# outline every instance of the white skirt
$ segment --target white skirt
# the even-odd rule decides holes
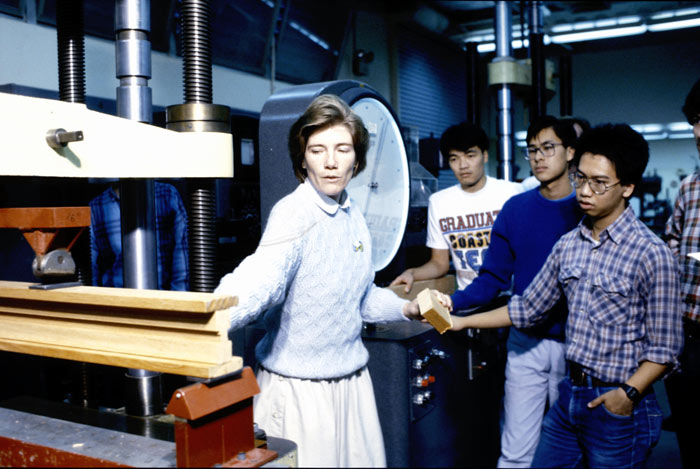
[[[347,377],[330,380],[313,380],[284,377],[262,368],[258,369],[257,380],[262,392],[254,397],[254,421],[270,436],[284,438],[296,443],[298,451],[298,463],[300,467],[386,467],[384,444],[369,371],[365,368]]]

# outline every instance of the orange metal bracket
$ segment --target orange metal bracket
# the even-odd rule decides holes
[[[27,208],[0,208],[0,228],[17,228],[22,232],[37,256],[42,256],[52,249],[64,248],[69,251],[85,229],[90,226],[90,207],[29,207]]]
[[[275,459],[278,452],[262,448],[255,448],[252,401],[254,395],[260,392],[254,373],[249,367],[245,367],[240,375],[224,383],[212,386],[198,383],[176,390],[165,411],[178,417],[175,423],[176,458],[178,467],[203,467],[217,464],[227,467],[257,467]]]

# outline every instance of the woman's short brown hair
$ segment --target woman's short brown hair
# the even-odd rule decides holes
[[[304,182],[307,176],[306,171],[302,166],[305,155],[306,145],[310,136],[319,130],[338,125],[345,125],[352,136],[356,160],[356,168],[353,177],[364,169],[366,165],[366,154],[369,147],[369,135],[360,117],[338,96],[329,94],[323,94],[314,99],[306,110],[292,126],[289,133],[288,144],[289,152],[295,175],[300,182]]]

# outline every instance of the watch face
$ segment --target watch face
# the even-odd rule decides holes
[[[367,154],[367,164],[365,170],[350,181],[347,191],[364,215],[372,237],[372,258],[375,271],[381,270],[391,262],[399,248],[404,234],[408,214],[410,191],[410,183],[407,157],[400,130],[390,111],[378,100],[371,98],[363,98],[354,103],[351,107],[362,119],[370,135],[370,147]]]
[[[641,395],[638,390],[634,387],[625,383],[624,382],[621,386],[624,391],[629,399],[636,403],[641,399]]]

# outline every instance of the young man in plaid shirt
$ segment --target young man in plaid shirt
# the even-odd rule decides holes
[[[560,382],[559,397],[545,417],[541,437],[532,463],[533,467],[635,467],[644,464],[660,435],[662,415],[651,385],[676,367],[682,341],[679,282],[676,263],[668,247],[637,218],[628,202],[648,163],[648,145],[642,136],[624,124],[609,124],[586,131],[576,145],[572,180],[579,204],[585,216],[581,223],[557,242],[543,267],[522,295],[514,295],[507,306],[489,312],[463,317],[453,316],[454,329],[514,326],[520,328],[533,326],[546,318],[546,313],[560,297],[566,296],[569,313],[565,329],[566,343],[567,377]],[[449,296],[440,295],[442,302],[450,304]]]
[[[700,454],[695,447],[700,423],[700,400],[696,397],[700,384],[700,261],[687,257],[689,253],[700,251],[700,173],[695,172],[684,179],[681,184],[673,213],[666,224],[666,238],[669,246],[680,265],[681,273],[681,296],[683,303],[684,348],[680,358],[681,370],[666,381],[666,388],[673,417],[673,422],[678,439],[683,466],[687,468],[700,467]],[[696,147],[700,153],[700,81],[698,79],[687,96],[682,110],[693,130]]]

